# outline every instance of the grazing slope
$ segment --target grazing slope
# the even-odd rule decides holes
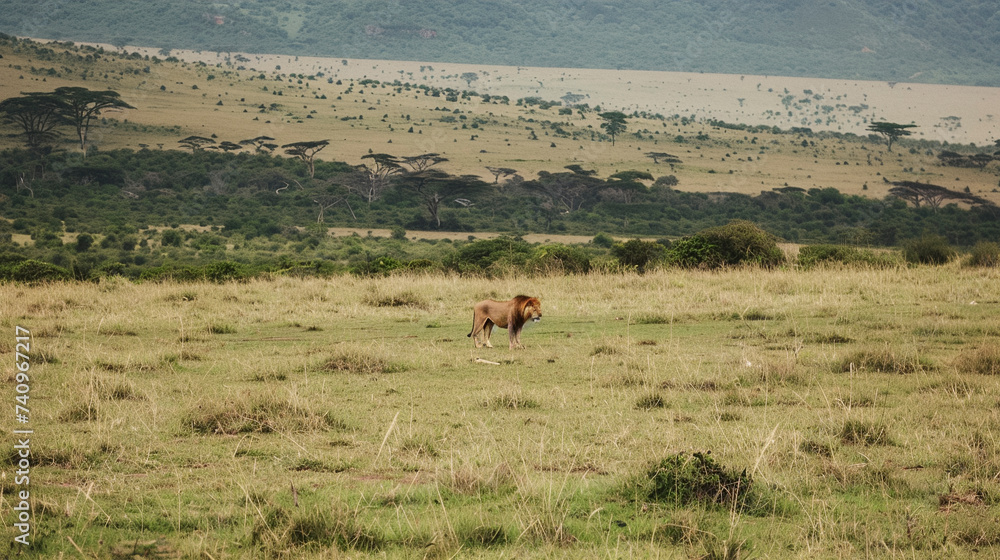
[[[1000,21],[996,2],[984,0],[914,0],[901,5],[874,0],[845,0],[834,2],[701,0],[605,2],[591,0],[485,1],[379,2],[368,0],[207,3],[195,0],[179,0],[153,8],[139,1],[40,2],[10,0],[0,15],[0,31],[28,36],[189,49],[339,57],[486,64],[737,73],[992,85],[1000,85],[996,64],[1000,57]]]

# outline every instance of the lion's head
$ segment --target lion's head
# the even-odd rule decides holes
[[[539,299],[535,297],[523,296],[524,295],[514,298],[520,309],[520,315],[524,322],[530,321],[539,322],[542,316],[541,305]]]

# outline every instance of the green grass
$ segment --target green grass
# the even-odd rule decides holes
[[[994,379],[1000,320],[985,296],[997,283],[995,269],[964,267],[956,261],[942,268],[681,271],[497,281],[429,275],[363,278],[253,280],[237,284],[196,283],[0,285],[0,322],[9,334],[17,324],[33,331],[32,354],[59,357],[31,365],[32,491],[36,557],[320,558],[335,556],[436,557],[634,557],[699,558],[836,557],[978,557],[1000,542],[1000,425]],[[492,349],[476,349],[467,338],[469,307],[484,294],[504,295],[502,282],[540,296],[547,314],[521,334],[526,349],[511,352],[502,342]],[[371,294],[401,295],[418,305],[372,305]],[[8,469],[16,459],[9,434],[0,458]],[[0,352],[13,362],[13,333]],[[210,334],[204,325],[228,326],[233,332]],[[7,496],[19,489],[8,476],[2,487]]]

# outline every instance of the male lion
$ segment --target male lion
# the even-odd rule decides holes
[[[500,328],[508,329],[509,341],[509,348],[523,348],[520,339],[520,334],[524,325],[528,320],[539,321],[542,315],[540,302],[538,298],[520,295],[510,300],[501,302],[490,300],[482,301],[474,305],[474,318],[472,330],[467,336],[472,337],[476,347],[486,346],[492,348],[490,341],[491,332],[494,325]],[[480,334],[484,335],[480,341]]]

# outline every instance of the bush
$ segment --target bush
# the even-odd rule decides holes
[[[77,236],[76,249],[77,252],[85,252],[92,246],[94,242],[94,238],[90,235],[86,233],[82,233]]]
[[[692,236],[686,237],[673,245],[667,260],[672,264],[684,267],[715,268],[747,264],[769,267],[777,266],[785,262],[785,255],[777,245],[777,238],[761,229],[751,222],[738,220],[724,226],[707,229]]]
[[[580,274],[584,274],[590,271],[591,267],[590,259],[582,249],[560,245],[548,245],[536,248],[527,264],[528,269],[537,273]]]
[[[825,263],[840,263],[852,265],[865,265],[878,268],[886,268],[894,266],[898,263],[898,258],[890,253],[879,253],[869,250],[839,245],[822,244],[802,247],[799,252],[798,263],[804,268],[810,268]]]
[[[11,280],[21,282],[42,282],[67,280],[71,278],[71,274],[67,269],[44,262],[31,259],[27,259],[6,265],[0,265],[0,280]]]
[[[666,261],[670,264],[684,268],[716,268],[722,266],[722,257],[717,247],[700,235],[685,237],[673,243],[670,250],[666,256]]]
[[[387,275],[396,270],[405,267],[404,263],[392,257],[383,256],[356,265],[350,268],[351,273],[358,276]]]
[[[785,262],[785,255],[777,245],[777,238],[763,230],[751,222],[739,220],[726,225],[702,231],[698,234],[717,249],[724,265],[732,265],[751,264],[769,267],[777,266]]]
[[[1000,243],[980,241],[974,246],[964,264],[967,266],[980,267],[995,267],[1000,266]]]
[[[633,268],[642,273],[663,261],[666,254],[666,247],[658,243],[635,239],[622,243],[617,243],[612,246],[612,254],[623,267]]]
[[[948,243],[947,239],[941,236],[928,234],[918,239],[907,241],[903,247],[903,254],[905,261],[914,264],[931,264],[938,265],[947,263],[955,254],[955,252]]]
[[[598,233],[591,241],[595,246],[605,248],[611,248],[614,244],[614,239],[609,235],[605,233]]]
[[[513,269],[523,268],[531,254],[531,249],[529,244],[519,237],[501,236],[493,239],[474,241],[459,248],[456,253],[445,258],[443,264],[446,269],[462,273],[490,273],[494,274],[508,272]]]
[[[649,481],[645,500],[663,502],[676,506],[686,506],[696,502],[705,505],[719,505],[743,511],[749,503],[754,490],[752,478],[745,470],[741,473],[726,469],[716,463],[708,453],[695,453],[689,456],[683,453],[679,453],[662,460],[645,473]]]

